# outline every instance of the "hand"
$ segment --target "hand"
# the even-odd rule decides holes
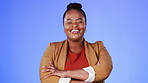
[[[54,64],[50,62],[50,65],[48,66],[41,66],[45,69],[41,71],[44,73],[48,72],[52,72],[43,78],[49,78],[47,77],[53,76],[66,77],[66,71],[58,69],[53,65]]]

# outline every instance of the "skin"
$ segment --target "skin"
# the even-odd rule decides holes
[[[83,36],[86,30],[86,25],[84,15],[80,12],[76,10],[72,9],[68,11],[65,16],[64,21],[64,28],[65,26],[64,31],[67,36],[67,38],[69,45],[70,50],[75,53],[79,53],[83,47],[83,38],[84,40]],[[72,33],[71,31],[73,30],[79,30],[79,32],[77,33]]]
[[[83,36],[86,30],[86,25],[84,16],[81,12],[74,9],[72,9],[68,11],[65,16],[64,21],[64,31],[67,36],[68,43],[69,45],[69,50],[70,48],[71,52],[78,53],[80,52],[84,45],[83,44],[83,38],[84,40]],[[73,70],[69,70],[65,71],[66,70],[60,70],[55,67],[54,64],[50,63],[50,65],[48,66],[43,66],[44,70],[42,72],[44,73],[48,72],[52,72],[49,75],[45,76],[45,79],[51,76],[67,77],[77,79],[79,80],[71,80],[71,82],[69,83],[88,83],[90,82],[85,82],[82,80],[86,80],[88,77],[88,73],[82,69]],[[72,31],[72,30],[77,30],[73,32]]]

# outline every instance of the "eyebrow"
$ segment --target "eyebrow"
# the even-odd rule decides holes
[[[68,18],[67,21],[70,21],[68,20],[72,21],[73,19]],[[82,20],[82,18],[78,18],[75,20]]]
[[[75,19],[78,20],[82,20],[82,18],[77,18],[79,19]]]

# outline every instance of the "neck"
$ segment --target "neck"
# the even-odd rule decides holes
[[[75,53],[79,53],[82,49],[84,45],[83,42],[84,39],[82,39],[78,41],[73,41],[69,39],[68,40],[69,48],[71,52]]]

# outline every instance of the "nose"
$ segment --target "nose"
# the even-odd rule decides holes
[[[78,24],[77,23],[73,23],[72,26],[74,27],[78,27]]]

